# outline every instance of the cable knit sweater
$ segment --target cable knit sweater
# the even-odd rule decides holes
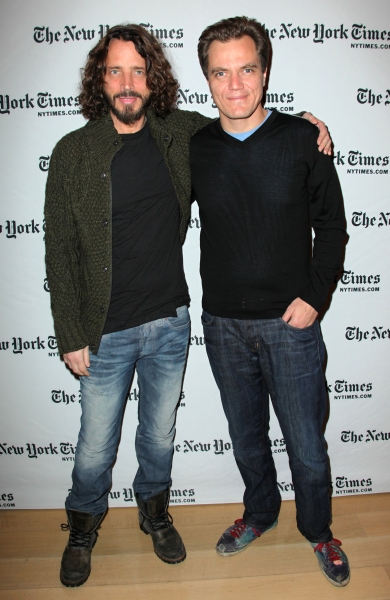
[[[65,136],[56,146],[52,153],[46,189],[45,215],[46,223],[46,266],[51,298],[51,304],[59,354],[74,351],[88,346],[93,353],[97,353],[110,301],[111,289],[112,244],[111,237],[111,162],[115,154],[122,147],[122,141],[113,124],[112,118],[108,115],[97,121],[89,121],[84,127]],[[183,242],[190,214],[191,185],[189,163],[189,144],[191,136],[211,120],[198,113],[175,110],[166,118],[159,117],[148,108],[147,116],[151,131],[168,167],[180,206],[180,234]]]

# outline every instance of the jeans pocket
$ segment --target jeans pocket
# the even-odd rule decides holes
[[[188,327],[190,322],[190,318],[188,308],[186,305],[176,308],[177,316],[173,317],[166,317],[166,320],[170,327],[175,330],[183,328]]]
[[[281,318],[280,319],[280,320],[285,327],[293,333],[297,334],[298,337],[302,337],[303,339],[311,337],[316,325],[317,321],[315,319],[314,323],[304,328],[300,328],[293,326],[286,322]]]
[[[212,315],[203,310],[202,312],[201,319],[202,325],[207,326],[207,325],[211,325],[214,321],[215,317]]]

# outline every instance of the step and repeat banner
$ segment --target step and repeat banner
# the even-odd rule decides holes
[[[326,122],[334,140],[334,161],[344,192],[348,233],[344,270],[321,324],[328,353],[326,372],[329,397],[329,415],[326,428],[334,495],[390,492],[390,426],[389,395],[390,373],[390,270],[389,125],[390,107],[390,5],[388,0],[280,1],[271,5],[253,0],[186,3],[151,0],[134,5],[119,0],[74,2],[4,0],[0,28],[1,68],[0,91],[1,162],[0,227],[2,309],[0,331],[1,403],[0,440],[0,508],[61,508],[70,486],[80,418],[79,382],[66,368],[58,352],[52,321],[44,261],[45,224],[43,214],[45,183],[53,147],[64,134],[84,125],[78,102],[80,74],[88,52],[112,25],[127,22],[141,24],[158,38],[174,67],[180,86],[178,107],[218,116],[196,58],[197,39],[204,28],[222,18],[245,14],[264,23],[273,44],[273,59],[266,105],[291,114],[307,109]],[[192,330],[189,357],[178,413],[173,472],[172,502],[177,504],[240,502],[244,487],[235,464],[228,429],[206,355],[201,324],[201,288],[199,276],[199,216],[195,205],[184,249],[186,271],[191,295]],[[136,375],[130,387],[109,506],[135,506],[132,483],[137,467],[134,444],[139,396]],[[285,445],[277,420],[271,415],[270,438],[283,499],[295,497]]]

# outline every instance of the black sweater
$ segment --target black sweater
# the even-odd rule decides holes
[[[345,235],[345,223],[341,191],[337,175],[331,158],[318,151],[317,144],[318,130],[307,121],[274,111],[264,124],[242,143],[222,130],[219,120],[208,125],[192,138],[190,149],[191,171],[194,196],[199,205],[201,222],[201,273],[203,288],[203,308],[212,315],[228,318],[248,319],[281,317],[292,300],[299,297],[319,311],[326,299],[331,285],[340,266]],[[312,227],[315,234],[312,246]]]

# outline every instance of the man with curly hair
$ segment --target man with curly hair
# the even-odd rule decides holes
[[[188,290],[184,274],[181,247],[189,220],[191,187],[188,157],[190,137],[211,120],[197,113],[176,110],[178,86],[158,41],[139,25],[125,25],[111,28],[106,36],[91,50],[84,70],[80,100],[83,114],[89,121],[84,127],[65,136],[57,145],[52,154],[46,190],[46,261],[55,329],[59,351],[68,367],[80,378],[82,418],[72,477],[73,483],[66,504],[70,534],[62,559],[60,578],[64,585],[74,587],[85,583],[91,571],[91,552],[97,538],[97,530],[105,515],[128,390],[136,367],[139,387],[139,419],[135,442],[138,468],[133,485],[139,510],[140,528],[152,537],[156,556],[168,563],[179,563],[186,558],[185,548],[168,512],[176,412],[181,389],[189,338]],[[329,152],[330,138],[323,126],[319,149]]]

